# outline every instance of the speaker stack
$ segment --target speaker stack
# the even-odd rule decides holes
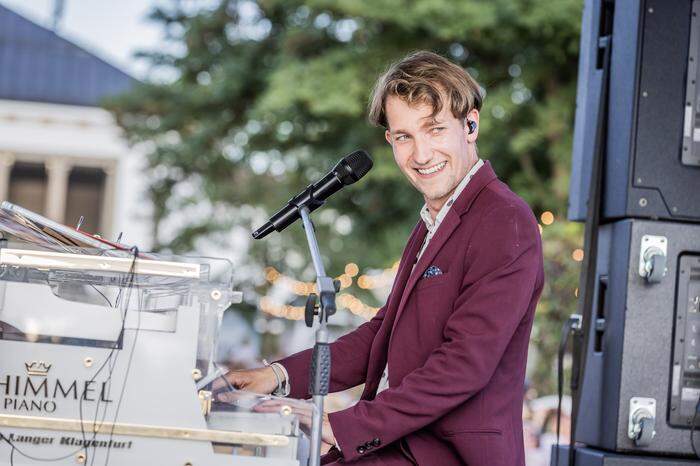
[[[558,465],[553,454],[552,466],[605,466],[657,465],[676,466],[697,464],[700,447],[700,379],[700,82],[700,0],[586,0],[583,14],[569,218],[586,223],[587,256],[581,287],[582,340],[578,371],[578,387],[574,395],[574,453],[570,456],[566,447],[560,448]]]

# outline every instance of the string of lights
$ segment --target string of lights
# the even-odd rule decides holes
[[[312,293],[316,293],[316,284],[313,282],[308,282],[300,281],[282,274],[273,267],[267,267],[264,272],[266,280],[271,284],[279,285],[283,285],[295,294],[301,296],[306,296]],[[366,289],[370,290],[390,286],[394,279],[399,263],[397,260],[390,268],[383,269],[379,274],[366,274],[360,275],[357,279],[357,286],[362,289]],[[345,266],[345,272],[334,278],[340,281],[341,285],[341,290],[352,286],[353,280],[359,274],[359,267],[354,263],[350,263]]]
[[[260,299],[259,306],[262,311],[275,317],[284,318],[290,320],[302,320],[304,317],[304,307],[285,304],[280,305],[274,302],[272,298],[265,296]],[[346,309],[354,314],[369,320],[375,315],[379,308],[367,305],[358,298],[348,293],[340,293],[336,300],[336,304],[342,309]]]
[[[334,278],[340,281],[341,291],[351,287],[355,277],[358,288],[370,290],[390,286],[393,282],[399,263],[395,262],[392,267],[384,269],[379,274],[364,274],[357,277],[359,273],[359,266],[354,263],[349,263],[345,266],[344,273]],[[312,282],[304,282],[282,274],[273,267],[267,267],[264,272],[266,280],[272,285],[283,286],[298,296],[307,296],[312,293],[316,293],[316,284]],[[271,297],[265,296],[260,299],[259,306],[262,311],[274,316],[294,320],[300,320],[304,318],[304,307],[276,303]],[[374,316],[379,308],[367,304],[352,294],[346,292],[339,295],[336,302],[338,306],[364,318],[369,319]]]

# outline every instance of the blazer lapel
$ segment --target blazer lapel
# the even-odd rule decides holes
[[[460,217],[451,210],[445,217],[434,237],[430,241],[427,247],[411,272],[401,297],[396,315],[392,327],[392,333],[405,307],[408,298],[424,271],[446,242],[460,223]]]
[[[400,266],[397,272],[392,289],[391,298],[387,305],[390,306],[404,294],[401,290],[405,288],[406,283],[415,263],[415,259],[419,251],[426,233],[427,229],[422,220],[414,227],[401,260]]]
[[[381,372],[386,364],[388,341],[386,337],[389,333],[389,329],[393,327],[393,322],[396,317],[397,304],[404,294],[401,290],[405,288],[407,281],[415,263],[415,259],[420,248],[427,229],[421,220],[413,230],[403,254],[401,261],[392,289],[389,300],[386,304],[387,310],[385,317],[386,323],[382,325],[372,346],[371,353],[379,356],[377,357],[370,357],[367,373],[367,382],[374,378],[374,374],[378,370],[381,378]]]

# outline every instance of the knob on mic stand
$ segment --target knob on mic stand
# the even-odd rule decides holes
[[[310,293],[307,298],[305,306],[305,322],[306,326],[310,328],[313,327],[314,317],[319,315],[318,306],[318,295],[314,293]],[[333,280],[334,288],[336,293],[340,292],[341,286],[340,280],[335,279],[337,280]]]

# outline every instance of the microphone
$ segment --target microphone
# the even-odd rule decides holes
[[[253,239],[261,239],[273,231],[280,232],[300,218],[299,208],[306,206],[312,212],[322,205],[326,199],[343,187],[354,183],[367,174],[374,164],[367,151],[358,150],[341,159],[322,179],[310,185],[300,193],[288,201],[286,205],[271,217],[269,221],[252,233]]]

